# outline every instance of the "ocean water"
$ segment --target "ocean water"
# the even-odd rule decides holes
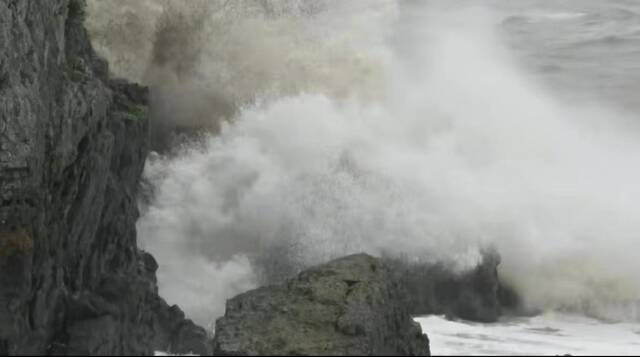
[[[510,38],[509,45],[538,76],[555,86],[566,98],[585,99],[601,102],[603,99],[614,106],[633,112],[636,116],[640,109],[640,102],[635,94],[640,86],[640,1],[632,0],[599,1],[595,0],[564,0],[560,1],[532,0],[517,1],[494,1],[495,6],[501,9],[504,18],[504,27]]]
[[[609,108],[630,113],[631,120],[640,119],[640,56],[640,1],[599,1],[579,0],[567,1],[524,0],[520,1],[493,1],[492,5],[503,18],[501,25],[509,48],[522,67],[531,73],[555,96],[572,105],[596,102]],[[637,355],[640,351],[640,323],[607,321],[579,315],[551,311],[534,317],[506,318],[497,324],[484,324],[461,321],[453,321],[437,316],[415,318],[430,337],[432,354],[438,355]],[[639,243],[629,242],[629,248]]]
[[[140,245],[158,257],[160,293],[170,302],[180,304],[189,316],[210,329],[228,297],[260,285],[265,264],[305,266],[349,253],[396,254],[427,262],[442,261],[458,271],[475,266],[483,249],[491,246],[502,254],[501,276],[521,294],[527,307],[546,312],[541,316],[486,325],[447,321],[434,316],[418,319],[430,336],[434,353],[638,354],[640,314],[639,241],[640,223],[640,95],[640,0],[495,0],[473,1],[317,0],[219,1],[91,0],[88,24],[98,50],[110,60],[116,73],[138,80],[152,87],[153,126],[196,129],[201,134],[169,152],[152,153],[145,174],[150,191],[138,226]]]
[[[530,318],[515,318],[491,325],[450,321],[436,316],[416,318],[430,338],[432,355],[545,355],[549,356],[568,355],[637,355],[640,350],[640,325],[633,323],[607,323],[577,315],[549,313]]]

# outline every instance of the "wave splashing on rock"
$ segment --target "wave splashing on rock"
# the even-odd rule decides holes
[[[636,272],[640,266],[631,245],[640,229],[638,160],[640,156],[636,125],[624,115],[595,102],[567,105],[520,67],[502,41],[502,18],[481,6],[443,5],[438,2],[366,2],[321,2],[311,9],[303,8],[304,1],[267,1],[265,7],[216,7],[197,13],[174,4],[170,13],[155,3],[141,9],[127,8],[131,16],[173,13],[196,17],[198,48],[184,68],[173,64],[169,45],[158,63],[154,47],[147,48],[143,76],[160,102],[156,122],[178,126],[214,128],[213,133],[173,154],[151,159],[145,172],[155,191],[139,226],[143,244],[164,262],[159,271],[162,294],[174,302],[182,302],[189,315],[208,323],[221,314],[224,299],[259,283],[264,251],[272,255],[272,261],[291,260],[293,266],[308,266],[337,256],[360,251],[401,256],[411,260],[443,263],[460,272],[475,267],[487,247],[494,247],[502,256],[501,274],[520,292],[526,305],[541,309],[561,308],[614,318],[638,319],[631,309],[640,293]],[[162,21],[142,30],[158,45]]]

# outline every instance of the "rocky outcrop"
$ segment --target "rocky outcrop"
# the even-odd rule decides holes
[[[418,263],[411,263],[406,259],[386,259],[387,264],[391,267],[395,279],[403,285],[408,292],[412,315],[444,315],[448,317],[480,322],[495,322],[502,316],[505,311],[516,309],[519,303],[517,295],[498,278],[498,267],[500,260],[499,254],[487,250],[476,268],[468,271],[458,272],[441,263],[432,264]]]
[[[0,0],[0,160],[0,354],[152,354],[154,350],[168,350],[178,353],[194,352],[205,354],[211,351],[205,331],[184,318],[184,314],[176,307],[170,307],[158,296],[155,275],[157,265],[153,257],[137,249],[135,223],[138,216],[136,194],[147,151],[147,92],[145,88],[109,78],[107,63],[96,56],[83,26],[84,0]]]
[[[494,250],[488,249],[483,254],[482,259],[475,268],[462,271],[454,269],[446,263],[420,260],[413,256],[383,256],[383,261],[390,269],[395,280],[401,284],[407,293],[410,311],[413,316],[432,315],[443,315],[453,319],[460,319],[478,322],[495,322],[504,314],[523,314],[519,298],[513,289],[500,279],[498,272],[501,257]],[[252,261],[262,284],[279,284],[304,269],[304,261],[296,258],[296,250],[286,245],[275,245],[262,252],[260,256]]]
[[[406,297],[398,283],[394,281],[388,268],[378,259],[362,254],[343,258],[306,270],[284,284],[257,289],[240,295],[228,301],[225,316],[217,320],[213,351],[220,355],[429,355],[429,343],[426,335],[422,334],[420,326],[411,319],[406,301]]]

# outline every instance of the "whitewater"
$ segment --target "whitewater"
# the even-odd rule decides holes
[[[450,321],[437,317],[416,317],[430,337],[434,354],[632,354],[640,352],[640,260],[636,259],[640,226],[640,139],[640,2],[631,0],[413,1],[374,0],[362,1],[128,1],[111,2],[89,1],[89,27],[98,50],[109,59],[117,73],[151,86],[156,152],[150,156],[145,173],[148,191],[138,228],[140,244],[162,263],[158,272],[161,296],[183,307],[189,317],[209,328],[224,311],[224,300],[296,269],[357,251],[446,264],[460,271],[475,267],[487,247],[501,253],[500,277],[517,290],[528,310],[541,313],[535,317],[507,319],[493,326]],[[184,133],[178,138],[166,138],[167,129]]]

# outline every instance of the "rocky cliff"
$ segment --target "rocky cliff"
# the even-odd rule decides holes
[[[136,194],[147,151],[147,92],[145,88],[109,78],[108,64],[95,55],[83,25],[84,0],[0,0],[0,354],[152,354],[154,350],[205,353],[211,352],[205,331],[191,323],[177,307],[170,307],[158,296],[155,275],[157,265],[153,257],[137,249],[135,223],[138,216]]]
[[[407,297],[401,285],[393,279],[391,272],[381,260],[362,254],[346,257],[306,270],[284,284],[257,289],[240,295],[228,301],[225,316],[217,320],[214,344],[216,354],[221,355],[429,355],[429,342],[426,335],[422,334],[420,326],[412,320],[407,303]]]

